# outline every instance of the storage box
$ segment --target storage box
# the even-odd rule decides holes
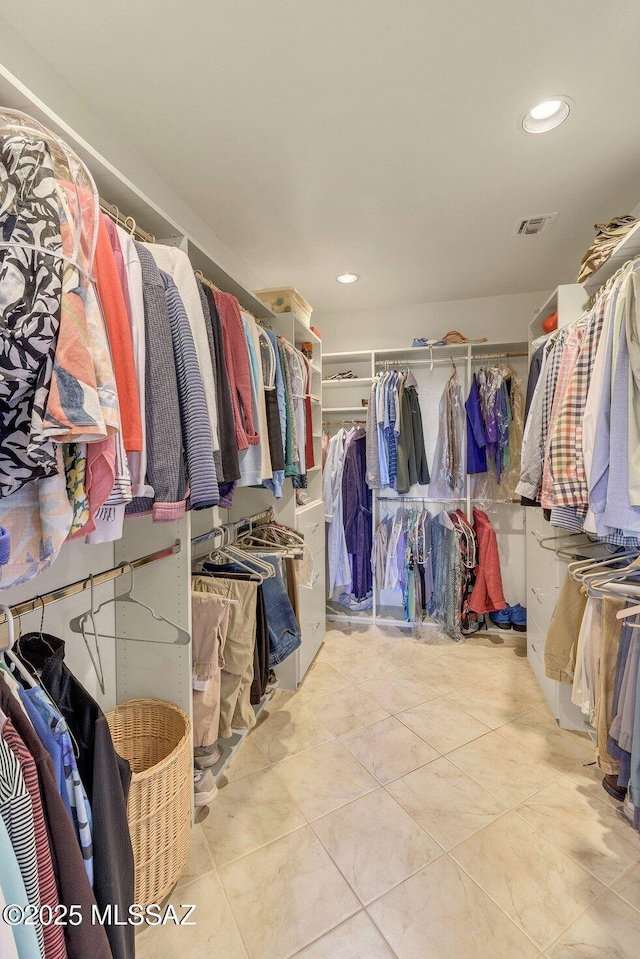
[[[254,291],[254,295],[271,309],[275,314],[291,313],[309,328],[312,308],[296,289],[289,287],[258,290]]]

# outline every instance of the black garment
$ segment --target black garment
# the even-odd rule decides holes
[[[277,396],[277,391],[274,389],[265,389],[266,415],[271,463],[273,471],[284,471],[285,467],[285,456],[282,441],[281,422]]]
[[[126,814],[126,802],[131,779],[129,763],[116,754],[105,714],[64,663],[65,642],[51,635],[32,633],[23,636],[16,645],[16,651],[27,667],[35,668],[40,675],[43,685],[64,717],[76,741],[79,753],[76,763],[91,806],[93,819],[94,891],[97,904],[101,911],[110,905],[118,907],[120,918],[127,918],[129,906],[134,902],[134,860]],[[132,959],[135,955],[134,926],[106,925],[106,931],[114,959]],[[93,959],[92,951],[86,951],[79,959]]]
[[[73,824],[58,790],[56,776],[52,760],[2,676],[0,670],[0,708],[11,721],[20,737],[31,754],[36,765],[53,866],[61,904],[68,907],[80,905],[83,921],[78,925],[67,924],[64,928],[68,959],[113,959],[104,926],[92,924],[92,910],[96,902],[85,869],[82,854]]]
[[[213,293],[209,287],[205,286],[204,292],[209,311],[212,332],[215,345],[215,372],[220,448],[222,460],[222,480],[226,483],[236,482],[241,476],[235,430],[231,392],[225,358],[223,337],[220,318],[216,306]]]
[[[430,476],[425,449],[423,423],[418,393],[415,387],[409,385],[406,389],[409,405],[413,434],[413,447],[415,462],[410,456],[409,465],[411,484],[427,485],[430,481]]]
[[[258,705],[265,694],[269,670],[269,638],[267,614],[262,584],[257,589],[257,607],[256,640],[254,652],[254,677],[251,689],[250,701],[252,705]]]
[[[542,344],[533,355],[529,370],[526,394],[524,418],[525,425],[528,416],[533,397],[541,371],[543,356],[546,344]],[[540,502],[523,496],[521,499],[521,506],[539,506]]]

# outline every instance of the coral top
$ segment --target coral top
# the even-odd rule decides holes
[[[94,262],[97,288],[108,334],[117,388],[124,447],[127,452],[141,452],[143,444],[143,438],[139,396],[130,323],[125,300],[107,228],[105,224],[106,215],[101,213]]]

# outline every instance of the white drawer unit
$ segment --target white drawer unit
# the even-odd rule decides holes
[[[313,560],[312,589],[298,586],[298,609],[302,638],[301,647],[277,668],[276,672],[284,688],[297,689],[324,642],[325,634],[325,513],[323,501],[316,501],[296,509],[296,528],[303,536],[312,553]]]
[[[304,536],[305,542],[309,545],[313,556],[325,549],[325,509],[323,501],[320,501],[298,509],[296,519],[296,525],[299,532]]]
[[[555,552],[540,545],[540,539],[561,535],[561,531],[551,526],[544,518],[540,509],[529,507],[526,511],[527,603],[527,650],[528,660],[537,678],[552,713],[562,728],[584,731],[590,728],[580,710],[571,701],[572,686],[548,678],[545,673],[544,658],[545,645],[549,628],[562,586],[566,577],[566,562],[560,559]]]

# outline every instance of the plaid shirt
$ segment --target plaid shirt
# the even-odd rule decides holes
[[[592,311],[578,325],[582,330],[578,355],[552,432],[550,446],[550,473],[552,478],[551,505],[577,507],[578,516],[584,518],[588,507],[588,489],[582,444],[582,422],[597,349],[603,327],[606,305],[604,296]]]
[[[556,505],[553,498],[554,480],[554,468],[564,462],[562,458],[558,459],[558,448],[564,449],[564,445],[568,446],[567,455],[571,455],[571,438],[557,429],[558,422],[575,368],[579,358],[583,339],[587,328],[587,322],[582,317],[569,328],[558,372],[556,387],[548,425],[542,486],[540,500],[542,507],[548,509]]]

